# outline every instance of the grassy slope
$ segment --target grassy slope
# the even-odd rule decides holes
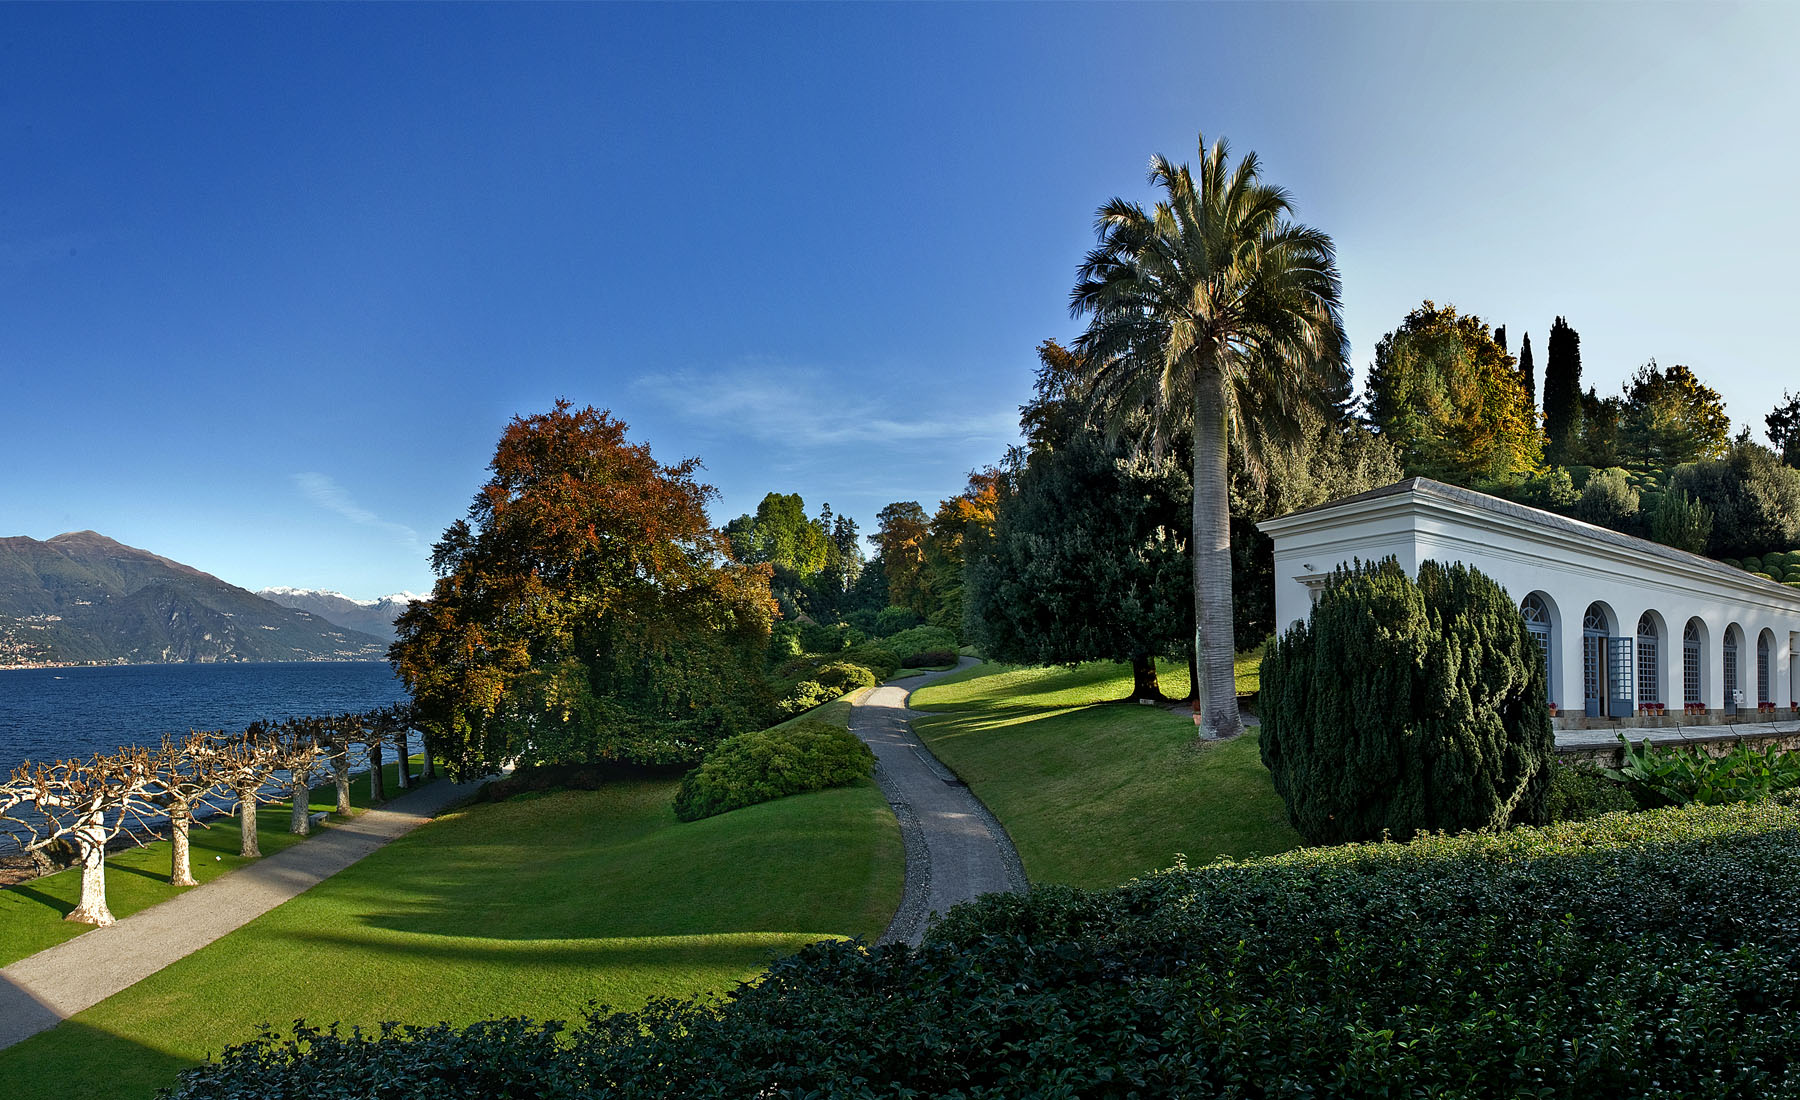
[[[92,930],[89,925],[67,923],[62,916],[73,910],[80,897],[80,869],[72,869],[0,890],[0,967]],[[107,897],[109,910],[120,919],[193,888],[170,886],[170,845],[165,840],[107,855]],[[255,861],[238,856],[241,836],[237,818],[219,818],[208,828],[195,827],[191,832],[191,863],[194,875],[202,885],[222,874]],[[275,804],[258,809],[258,845],[266,858],[303,839],[288,833],[292,804]],[[313,811],[332,811],[337,804],[334,785],[314,787],[310,804]],[[352,779],[352,805],[360,808],[369,804],[367,775]],[[388,793],[396,793],[397,765],[389,763],[384,769]]]
[[[497,1013],[570,1019],[591,1000],[632,1009],[655,997],[725,990],[808,941],[830,935],[878,935],[898,905],[904,858],[893,816],[872,783],[797,796],[688,824],[677,823],[670,806],[674,781],[616,783],[595,792],[561,792],[477,806],[438,819],[260,919],[49,1032],[0,1053],[0,1072],[9,1099],[66,1098],[77,1080],[84,1096],[148,1097],[181,1067],[253,1033],[259,1022],[467,1021]]]
[[[1190,717],[1158,707],[1092,704],[1128,695],[1131,684],[1128,666],[1099,663],[1068,669],[983,665],[921,688],[909,705],[941,714],[915,722],[915,728],[931,750],[965,780],[1009,830],[1031,880],[1093,887],[1110,886],[1175,862],[1178,852],[1195,864],[1223,855],[1239,857],[1285,851],[1300,843],[1261,763],[1254,731],[1229,744],[1198,745]],[[1163,686],[1168,693],[1174,678],[1164,669]],[[1175,687],[1186,687],[1184,668]]]

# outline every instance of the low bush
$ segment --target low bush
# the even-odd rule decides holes
[[[878,682],[891,679],[901,666],[899,656],[884,643],[867,642],[850,648],[836,656],[841,660],[851,662],[868,669]]]
[[[790,693],[777,704],[777,715],[781,717],[789,717],[803,713],[808,710],[840,697],[843,693],[829,688],[815,680],[806,680],[798,682]]]
[[[875,686],[876,680],[871,670],[855,663],[839,661],[826,664],[818,669],[814,678],[820,685],[841,695]]]
[[[1684,805],[1695,802],[1712,805],[1765,799],[1778,791],[1800,786],[1800,754],[1787,752],[1771,742],[1758,750],[1741,741],[1730,752],[1716,758],[1691,746],[1654,745],[1646,741],[1633,745],[1622,733],[1623,757],[1620,768],[1607,770],[1604,775],[1626,785],[1640,804],[1647,806]]]
[[[844,624],[828,626],[811,622],[800,624],[800,641],[805,652],[812,654],[834,654],[848,647],[852,628]]]
[[[1019,1096],[1393,1097],[1684,1100],[1800,1096],[1800,875],[1800,808],[1771,803],[1647,811],[1502,834],[1430,835],[1412,842],[1306,849],[1263,860],[1167,871],[1104,893],[1045,887],[955,907],[919,947],[816,943],[719,1002],[662,1002],[635,1014],[591,1017],[548,1042],[516,1020],[449,1035],[261,1039],[183,1077],[180,1099],[475,1095],[452,1076],[463,1071],[488,1095],[657,1097],[676,1096],[1014,1097]],[[486,1048],[511,1028],[526,1056]]]
[[[931,668],[955,664],[958,658],[957,653],[951,650],[929,650],[913,654],[903,660],[902,667],[909,668]]]
[[[1589,768],[1570,766],[1555,762],[1551,766],[1547,807],[1549,819],[1554,822],[1587,820],[1610,812],[1639,810],[1639,804],[1625,785]]]
[[[720,743],[682,782],[675,799],[675,812],[682,821],[692,821],[806,791],[846,785],[873,773],[874,755],[861,740],[840,727],[807,720],[790,726],[743,734]]]
[[[956,650],[958,643],[955,633],[947,628],[930,626],[920,626],[903,631],[882,639],[881,644],[896,654],[903,662],[905,658],[927,651]]]
[[[911,609],[891,606],[880,610],[874,617],[873,632],[877,637],[886,637],[923,625],[924,619]]]

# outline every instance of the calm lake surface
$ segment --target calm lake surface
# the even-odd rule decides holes
[[[242,730],[251,721],[368,710],[404,700],[406,692],[387,664],[376,662],[319,663],[181,664],[0,670],[0,776],[25,759],[41,761],[85,756],[125,745],[156,745],[163,733],[184,734],[190,729]]]

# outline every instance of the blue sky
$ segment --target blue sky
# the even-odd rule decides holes
[[[504,5],[12,5],[0,5],[0,535],[92,528],[244,584],[331,587],[362,597],[429,586],[428,545],[467,508],[506,419],[567,399],[612,409],[665,461],[698,454],[719,491],[720,523],[777,489],[871,522],[889,500],[938,501],[1012,442],[1041,339],[1073,337],[1066,299],[1098,205],[1113,195],[1149,199],[1144,167],[1153,151],[1192,161],[1199,131],[1250,151],[1340,248],[1347,321],[1359,372],[1381,336],[1427,296],[1531,336],[1541,366],[1549,322],[1562,314],[1581,332],[1586,380],[1611,393],[1644,360],[1691,364],[1756,430],[1785,387],[1797,388],[1788,258],[1800,251],[1794,10],[1784,5]]]

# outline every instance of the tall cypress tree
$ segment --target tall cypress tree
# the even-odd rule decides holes
[[[1503,352],[1508,350],[1506,327],[1502,325],[1495,328],[1493,337],[1494,341]]]
[[[1547,442],[1547,459],[1554,464],[1567,464],[1581,434],[1582,416],[1581,368],[1578,333],[1559,315],[1550,329],[1543,390],[1543,409]]]
[[[1519,356],[1518,367],[1521,383],[1526,393],[1529,403],[1535,412],[1537,405],[1537,390],[1533,357],[1528,332],[1522,336],[1521,350]]]

